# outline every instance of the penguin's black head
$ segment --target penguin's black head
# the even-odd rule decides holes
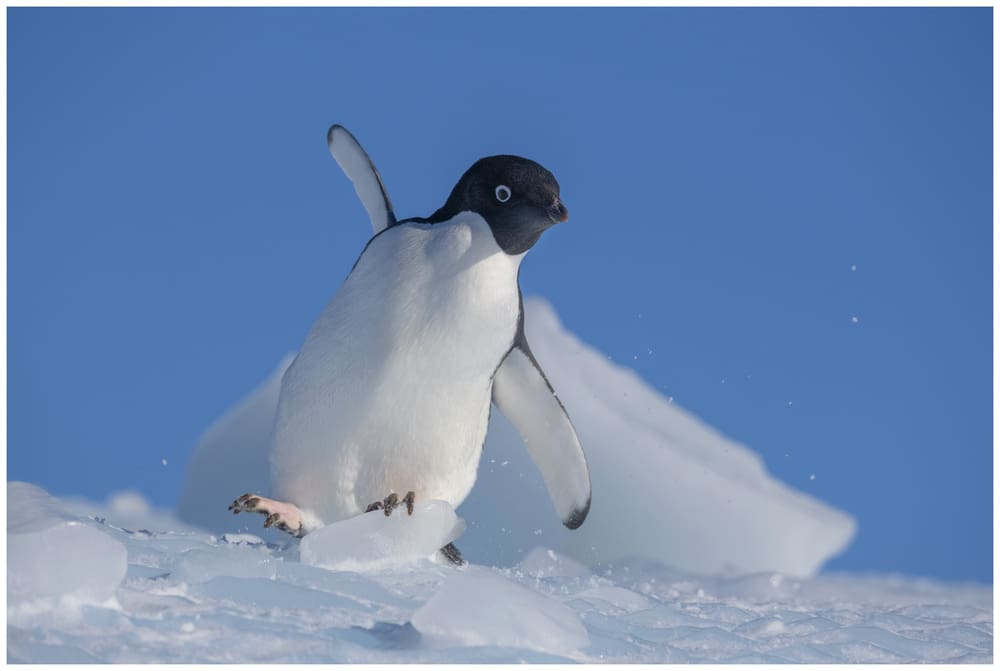
[[[553,225],[568,220],[568,213],[559,196],[559,185],[551,173],[536,162],[512,155],[500,155],[480,159],[470,167],[455,186],[444,206],[432,215],[429,221],[444,221],[463,211],[472,211],[482,216],[489,225],[499,246],[508,254],[521,254],[533,246],[544,231]]]

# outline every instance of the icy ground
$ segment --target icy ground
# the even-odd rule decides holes
[[[132,494],[118,495],[105,504],[55,499],[33,485],[8,482],[8,662],[702,662],[993,662],[992,588],[885,576],[827,575],[799,580],[771,572],[703,578],[650,561],[623,559],[588,567],[544,547],[535,548],[509,569],[474,564],[458,569],[424,557],[428,547],[462,532],[463,525],[446,503],[425,501],[410,518],[373,513],[328,527],[302,541],[265,542],[251,533],[217,536],[193,529]],[[374,553],[359,548],[363,543],[380,548]]]

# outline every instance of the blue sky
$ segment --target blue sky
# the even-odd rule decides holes
[[[475,158],[509,152],[538,160],[558,177],[571,222],[546,234],[521,267],[524,293],[547,296],[571,330],[725,433],[755,449],[778,477],[856,515],[860,535],[830,569],[889,571],[992,582],[992,9],[71,9],[8,10],[8,478],[35,482],[55,492],[102,499],[111,491],[134,487],[162,506],[176,502],[186,459],[200,432],[296,346],[369,237],[365,213],[325,147],[325,130],[336,121],[353,131],[378,164],[400,217],[431,214]]]

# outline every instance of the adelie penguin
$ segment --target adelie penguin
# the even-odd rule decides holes
[[[493,402],[519,430],[565,526],[574,529],[582,524],[590,508],[591,490],[588,467],[575,429],[527,343],[518,271],[527,252],[547,229],[569,219],[554,175],[534,161],[507,154],[478,159],[458,181],[442,207],[428,217],[397,220],[381,177],[363,148],[346,129],[336,124],[327,132],[330,151],[355,188],[370,217],[374,233],[349,274],[309,332],[300,351],[282,379],[270,454],[272,499],[246,493],[231,504],[231,511],[265,513],[265,523],[301,537],[313,529],[362,513],[380,510],[387,516],[400,506],[412,513],[414,499],[442,499],[457,509],[473,488]],[[462,563],[458,551],[452,544],[441,550],[453,562]]]

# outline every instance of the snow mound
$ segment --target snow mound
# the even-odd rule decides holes
[[[797,576],[814,575],[826,560],[845,549],[856,529],[852,517],[770,477],[757,454],[719,434],[645,384],[633,371],[610,363],[607,358],[565,331],[551,307],[539,298],[525,300],[527,335],[532,348],[576,426],[590,464],[594,501],[588,518],[579,530],[565,530],[554,511],[542,480],[513,425],[498,411],[493,412],[475,487],[460,509],[469,526],[459,547],[469,561],[512,567],[540,543],[588,566],[629,557],[646,557],[696,573],[776,571]],[[225,510],[230,500],[246,491],[269,494],[267,453],[280,382],[291,355],[283,360],[266,381],[208,429],[193,454],[179,508],[180,518],[219,533],[249,531],[277,541],[280,537],[243,517],[234,518]],[[647,505],[650,492],[656,493],[657,506]]]
[[[572,609],[551,598],[525,588],[486,569],[474,566],[447,578],[438,590],[411,618],[412,626],[429,640],[445,646],[495,646],[525,649],[564,655],[572,653],[588,645],[589,641],[586,630]]]
[[[836,663],[875,662],[992,663],[993,653],[993,595],[990,586],[945,583],[894,576],[836,575],[801,580],[775,572],[709,577],[699,576],[649,560],[634,559],[588,568],[540,543],[515,568],[501,569],[476,565],[460,568],[421,559],[393,567],[332,571],[300,561],[300,543],[285,535],[280,544],[262,542],[254,535],[211,536],[150,509],[130,527],[122,523],[145,506],[73,502],[71,506],[29,485],[8,483],[8,547],[12,549],[26,536],[67,528],[86,529],[88,536],[56,544],[48,555],[37,553],[28,561],[12,553],[8,560],[7,661],[13,663],[425,663],[612,662],[627,663],[750,662]],[[68,590],[94,600],[68,610],[65,600],[44,598]],[[398,520],[444,530],[444,521],[432,524],[415,516]],[[395,524],[394,516],[363,515],[366,521]],[[123,580],[118,573],[121,548],[128,556]]]
[[[387,517],[380,510],[362,514],[327,526],[306,535],[300,543],[300,555],[302,563],[334,570],[347,570],[366,571],[394,566],[418,559],[433,558],[441,548],[457,539],[466,526],[447,502],[436,500],[415,503],[413,515],[407,515],[403,506]]]
[[[58,502],[38,487],[26,483],[8,482],[7,499],[8,520],[7,549],[8,580],[7,585],[8,605],[22,604],[38,600],[59,600],[64,606],[70,604],[101,603],[111,598],[125,576],[127,564],[125,547],[118,541],[69,514]]]
[[[814,575],[826,560],[843,550],[854,535],[855,523],[850,516],[784,484],[768,474],[758,454],[724,437],[644,383],[634,371],[609,362],[607,357],[584,344],[563,328],[551,306],[539,298],[525,300],[525,329],[532,350],[566,408],[580,436],[591,470],[593,501],[589,517],[578,530],[566,530],[552,512],[543,484],[512,424],[494,412],[475,488],[460,510],[471,526],[463,541],[472,560],[507,565],[517,564],[523,553],[541,542],[588,565],[618,561],[627,557],[648,557],[685,570],[700,573],[776,571],[799,576]],[[651,493],[657,505],[648,505]]]

